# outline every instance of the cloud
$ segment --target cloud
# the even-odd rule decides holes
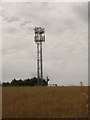
[[[11,27],[11,28],[6,29],[6,31],[9,35],[9,33],[12,34],[10,33],[14,34],[19,31],[15,28]]]
[[[46,41],[43,45],[43,49],[44,69],[44,75],[46,78],[47,74],[51,79],[50,82],[52,83],[65,84],[79,84],[82,80],[86,85],[88,80],[87,74],[88,72],[87,67],[88,61],[87,63],[88,57],[88,23],[87,25],[88,19],[88,9],[87,11],[88,4],[86,3],[3,3],[3,11],[4,15],[3,24],[3,34],[4,32],[3,39],[3,79],[8,81],[15,77],[19,79],[20,77],[24,78],[32,76],[36,74],[36,46],[34,42],[34,27],[37,26],[45,27]]]
[[[81,2],[78,6],[77,3],[73,9],[76,11],[74,12],[78,12],[77,13],[81,19],[81,20],[85,20],[87,23],[88,15],[88,11],[87,13],[88,9],[88,4],[86,3],[82,4]]]

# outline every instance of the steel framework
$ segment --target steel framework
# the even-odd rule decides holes
[[[41,27],[35,27],[34,32],[35,30],[35,34],[34,38],[35,42],[37,45],[37,78],[40,79],[40,78],[43,79],[43,64],[42,60],[43,62],[42,57],[42,42],[45,42],[45,29]]]

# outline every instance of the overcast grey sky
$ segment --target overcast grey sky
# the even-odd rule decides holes
[[[43,44],[43,50],[44,70],[44,77],[49,76],[50,80],[49,84],[50,83],[56,83],[59,85],[79,85],[80,81],[82,81],[86,86],[88,83],[88,3],[68,3],[36,3],[32,3],[28,2],[30,3],[3,3],[3,81],[11,81],[13,78],[20,79],[30,78],[36,76],[36,45],[34,41],[34,27],[37,26],[45,27],[46,42],[44,43]]]

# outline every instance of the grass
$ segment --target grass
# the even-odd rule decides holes
[[[75,114],[77,114],[79,118],[87,118],[88,116],[87,108],[86,103],[85,97],[82,94],[82,93],[84,90],[88,91],[88,88],[86,87],[3,87],[2,90],[2,116],[5,118],[73,118]]]

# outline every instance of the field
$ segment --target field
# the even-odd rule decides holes
[[[0,85],[0,120],[1,120],[2,116],[2,87]]]
[[[88,117],[87,106],[86,100],[84,95],[82,95],[83,91],[87,92],[88,90],[88,88],[86,87],[3,87],[2,90],[2,116],[5,118],[73,118],[76,116],[79,118],[86,118]]]

